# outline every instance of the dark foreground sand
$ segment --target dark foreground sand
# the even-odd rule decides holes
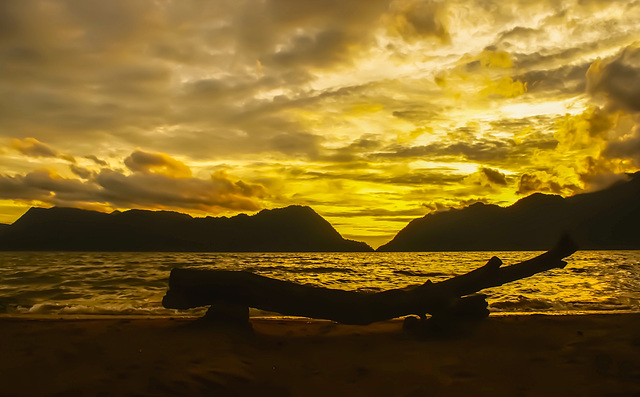
[[[0,319],[0,395],[15,396],[30,395],[90,396],[97,395],[184,396],[468,396],[640,396],[640,315],[590,315],[586,316],[542,316],[490,317],[473,334],[454,338],[416,337],[403,333],[399,320],[362,327],[296,320],[253,320],[254,335],[195,325],[192,320],[148,319],[48,320]]]

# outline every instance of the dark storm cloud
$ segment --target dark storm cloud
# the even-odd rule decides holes
[[[0,73],[5,79],[0,85],[0,127],[14,131],[14,136],[24,136],[20,130],[39,128],[39,138],[56,144],[82,130],[86,139],[91,139],[91,134],[110,134],[139,145],[140,132],[170,123],[200,122],[216,129],[228,129],[228,123],[215,121],[216,116],[245,113],[243,104],[261,90],[303,84],[312,78],[305,69],[316,64],[326,64],[326,55],[343,53],[361,40],[363,44],[370,38],[359,29],[374,20],[385,7],[355,1],[337,2],[331,7],[273,1],[263,3],[265,14],[257,14],[266,25],[230,24],[229,15],[236,15],[239,21],[258,6],[253,2],[217,2],[211,6],[200,4],[195,8],[184,2],[148,3],[84,1],[26,1],[2,2],[0,41]],[[346,39],[332,44],[330,39],[322,42],[328,47],[325,52],[297,55],[295,47],[289,50],[289,70],[268,69],[265,76],[256,78],[256,63],[260,58],[271,59],[285,53],[277,47],[287,43],[293,33],[309,26],[309,20],[318,24],[307,33],[323,37],[317,30],[324,29]],[[167,58],[176,64],[204,68],[210,73],[225,73],[225,78],[188,79],[182,83]],[[249,31],[264,39],[265,46],[256,46],[251,54],[238,51]],[[247,129],[262,123],[258,120],[246,120]],[[194,101],[201,101],[201,106],[194,106]],[[336,62],[347,59],[344,54]]]
[[[288,67],[292,65],[297,66],[307,64],[320,68],[330,66],[337,63],[345,63],[351,60],[351,55],[347,50],[350,44],[353,43],[353,38],[347,35],[344,31],[338,30],[325,30],[319,33],[294,36],[289,49],[277,52],[267,61],[267,65],[272,63],[280,67]]]
[[[233,138],[223,152],[260,152],[263,142],[278,141],[280,134],[310,133],[293,122],[281,129],[288,117],[277,112],[288,106],[301,106],[300,98],[323,95],[308,90],[307,84],[316,78],[313,71],[345,67],[377,45],[375,35],[381,27],[395,30],[408,41],[431,36],[445,38],[447,34],[440,3],[431,1],[335,0],[320,2],[303,2],[291,0],[245,1],[221,1],[194,4],[188,1],[145,2],[85,0],[26,0],[2,2],[0,38],[0,73],[5,79],[0,85],[0,128],[24,138],[27,131],[38,130],[37,138],[67,149],[73,145],[71,138],[81,132],[85,139],[114,139],[139,147],[157,127],[181,125],[174,132],[158,138],[158,150],[168,151],[170,146],[185,154],[208,147],[214,152],[217,139],[232,129],[243,135],[263,136],[255,146]],[[256,98],[268,90],[293,91],[301,97],[285,99],[284,104]],[[189,130],[207,130],[197,146],[179,134],[189,135]],[[277,144],[268,149],[290,146]]]
[[[543,171],[536,172],[523,174],[519,180],[517,194],[528,194],[534,192],[540,192],[551,193],[561,195],[571,195],[583,192],[583,189],[575,184],[569,183],[568,184],[564,183],[558,178]]]
[[[0,174],[0,196],[3,199],[36,200],[44,200],[50,196],[50,192],[31,185],[29,184],[24,176],[13,176]]]
[[[266,64],[271,60],[291,65],[295,64],[313,66],[317,63],[321,66],[326,64],[327,57],[339,60],[354,47],[367,45],[372,38],[371,25],[376,25],[380,17],[388,9],[388,1],[331,0],[320,2],[302,2],[294,0],[270,0],[257,4],[251,1],[243,3],[236,15],[239,23],[233,24],[236,28],[240,46],[259,55],[268,55],[266,59],[258,58]],[[301,53],[285,61],[277,58],[296,52],[296,48]],[[309,47],[313,49],[313,53],[308,51]]]
[[[501,132],[510,132],[514,133],[521,132],[525,128],[529,127],[533,128],[537,125],[543,125],[553,121],[553,117],[546,115],[538,115],[540,116],[535,116],[520,118],[504,118],[490,121],[491,127]]]
[[[88,155],[83,157],[92,161],[96,164],[101,166],[105,166],[105,168],[108,164],[107,162],[101,159],[94,155]]]
[[[422,169],[404,170],[396,175],[385,170],[385,167],[371,163],[356,163],[357,166],[350,167],[351,163],[343,163],[340,167],[332,166],[326,166],[314,171],[309,171],[301,168],[289,167],[281,169],[281,172],[292,179],[301,180],[310,180],[314,179],[321,180],[347,180],[404,186],[424,186],[428,185],[439,186],[455,185],[461,182],[465,177],[464,175],[456,174],[454,169]]]
[[[238,78],[231,80],[228,78],[209,78],[196,80],[185,83],[182,88],[184,92],[184,99],[196,102],[210,104],[215,104],[227,101],[231,101],[243,99],[263,87],[269,87],[270,80],[266,79],[254,79],[247,77],[244,79]]]
[[[268,148],[293,156],[300,155],[304,155],[311,158],[317,157],[319,143],[321,138],[315,135],[307,133],[283,133],[275,136],[269,140]]]
[[[490,184],[507,186],[507,181],[504,173],[500,172],[500,171],[488,168],[482,167],[479,171],[484,175]]]
[[[640,167],[640,133],[636,127],[631,136],[627,137],[624,139],[613,141],[608,143],[607,147],[603,150],[602,155],[608,158],[617,158],[622,159],[629,158],[634,160]]]
[[[586,81],[585,74],[591,63],[585,63],[578,65],[567,65],[549,70],[536,70],[525,73],[516,77],[516,79],[527,84],[527,91],[531,93],[545,92],[553,92],[563,95],[573,95],[584,92],[586,85]]]
[[[439,39],[444,42],[448,42],[450,38],[446,19],[444,18],[446,3],[435,1],[403,0],[405,1],[396,1],[391,3],[389,19],[390,19],[390,29],[395,30],[406,42],[413,42],[427,38],[434,37]]]
[[[430,121],[439,116],[444,109],[440,106],[436,106],[431,104],[421,103],[420,107],[412,106],[415,109],[402,109],[402,105],[398,106],[399,110],[393,111],[392,115],[397,118],[403,120],[416,124],[422,124]]]
[[[485,162],[493,160],[502,160],[508,157],[513,145],[512,141],[506,141],[481,139],[470,143],[465,142],[443,143],[440,142],[422,146],[403,147],[399,146],[392,146],[372,156],[380,158],[414,158],[437,159],[445,157],[462,157],[469,160],[481,162]]]
[[[556,149],[558,142],[552,135],[534,130],[519,137],[517,142],[512,139],[476,139],[471,131],[461,135],[460,131],[449,133],[449,139],[426,145],[415,146],[394,144],[373,152],[365,157],[371,161],[413,159],[417,159],[446,162],[455,162],[463,160],[509,169],[515,167],[525,167],[532,162],[532,153],[539,151],[547,151]],[[498,131],[503,132],[512,129],[514,133],[521,132],[520,123],[511,119],[505,119],[497,122],[499,126]],[[452,136],[463,136],[465,140],[457,141]]]
[[[588,92],[596,96],[601,95],[605,97],[609,106],[631,112],[640,112],[640,46],[634,45],[626,48],[615,56],[609,59],[601,61],[597,61],[591,65],[587,74],[588,80]]]
[[[67,200],[71,197],[75,197],[74,201],[84,202],[95,198],[95,188],[79,180],[62,178],[55,174],[45,170],[37,170],[23,175],[9,176],[4,174],[0,174],[0,197],[4,199],[34,200],[38,200],[46,202],[51,202],[57,198]]]
[[[7,80],[0,87],[4,93],[21,94],[13,97],[25,112],[37,109],[44,113],[37,116],[49,122],[63,122],[65,117],[72,114],[76,105],[83,105],[83,101],[91,98],[93,103],[75,108],[82,110],[96,110],[112,101],[115,105],[133,92],[139,95],[157,92],[156,83],[168,77],[165,68],[152,62],[141,62],[141,55],[136,55],[135,51],[144,52],[144,39],[152,29],[155,7],[147,7],[141,3],[114,0],[109,2],[87,1],[37,1],[28,0],[3,2],[3,9],[0,13],[10,22],[0,34],[0,72]],[[47,110],[47,104],[53,105]]]
[[[33,171],[26,174],[12,176],[0,173],[0,198],[27,201],[40,201],[48,204],[84,206],[99,203],[113,207],[126,208],[148,207],[153,208],[171,208],[181,210],[197,210],[217,213],[225,210],[242,211],[253,211],[261,208],[260,199],[266,195],[266,190],[262,185],[233,180],[223,171],[217,171],[208,179],[190,177],[190,173],[185,173],[184,164],[163,154],[146,153],[138,151],[127,158],[127,165],[137,171],[132,174],[125,174],[119,171],[104,168],[97,173],[75,165],[71,165],[71,171],[83,179],[65,178],[52,171],[44,170]]]
[[[332,149],[323,148],[322,152],[323,154],[316,159],[336,163],[356,163],[360,160],[364,160],[367,155],[382,147],[384,143],[381,137],[371,134],[366,134],[347,145]],[[337,168],[341,168],[345,165],[338,165]]]
[[[258,210],[260,206],[253,193],[261,192],[262,195],[265,191],[257,186],[253,188],[244,183],[233,182],[224,174],[215,174],[208,180],[193,178],[172,178],[166,175],[137,173],[130,175],[125,175],[109,170],[104,170],[96,176],[96,182],[103,190],[100,195],[107,202],[119,207],[144,206],[156,207],[160,206],[173,208],[192,209],[217,212],[221,210]]]
[[[452,195],[462,198],[472,196],[481,197],[487,194],[487,192],[498,192],[509,185],[511,181],[504,173],[499,170],[486,167],[479,167],[477,171],[468,175],[462,179],[462,186],[459,186],[457,190],[452,193]]]
[[[539,96],[543,92],[565,95],[573,95],[585,91],[585,73],[595,54],[625,45],[631,40],[637,39],[637,30],[631,27],[637,19],[640,9],[638,2],[609,2],[599,1],[591,3],[580,1],[576,2],[530,2],[529,6],[517,2],[517,10],[526,15],[526,7],[537,8],[541,7],[552,12],[532,26],[527,20],[520,22],[524,25],[512,27],[499,33],[490,48],[508,51],[511,55],[518,74],[515,79],[527,83],[528,92]],[[497,3],[491,2],[498,15],[503,14],[510,7],[495,7]],[[599,33],[598,40],[585,39],[585,35]],[[599,18],[588,18],[598,12]],[[561,34],[564,40],[556,40]],[[627,9],[621,12],[625,5]]]
[[[596,102],[604,105],[593,112],[600,117],[594,119],[603,121],[594,125],[597,136],[605,140],[605,146],[598,158],[588,158],[586,170],[581,176],[584,181],[617,180],[612,174],[618,173],[620,161],[626,161],[631,160],[636,167],[640,166],[640,46],[636,43],[623,49],[615,55],[605,59],[599,59],[594,62],[587,72],[587,89]]]
[[[69,168],[74,174],[78,176],[82,179],[90,179],[94,174],[92,171],[87,169],[83,167],[78,166],[74,164],[71,164]]]

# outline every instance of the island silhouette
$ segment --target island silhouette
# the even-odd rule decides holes
[[[367,243],[344,239],[331,224],[309,207],[295,205],[279,209],[263,210],[252,216],[242,214],[231,217],[211,217],[195,218],[186,214],[168,211],[131,210],[107,213],[71,208],[32,208],[11,225],[0,224],[0,250],[23,251],[184,251],[207,252],[365,252],[374,251]],[[570,234],[581,249],[640,249],[640,172],[629,176],[629,180],[600,191],[580,194],[566,198],[556,195],[535,193],[507,207],[477,203],[464,208],[432,213],[413,220],[390,241],[376,251],[474,251],[543,250],[551,246],[564,234]]]

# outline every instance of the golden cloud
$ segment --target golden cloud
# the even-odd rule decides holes
[[[267,193],[264,186],[233,179],[224,171],[220,170],[214,173],[210,179],[201,179],[192,177],[189,167],[165,154],[135,152],[125,159],[126,165],[135,172],[126,175],[121,171],[104,168],[97,172],[72,164],[71,171],[83,179],[65,178],[52,169],[35,170],[23,175],[11,175],[0,174],[0,199],[10,199],[24,201],[35,201],[50,205],[73,206],[85,208],[97,203],[107,208],[150,208],[217,213],[228,211],[254,211],[262,208],[260,201]]]
[[[18,139],[13,139],[11,142],[11,146],[16,150],[25,155],[35,157],[57,157],[58,153],[54,149],[32,137],[28,137],[22,140]]]
[[[28,137],[21,140],[19,139],[11,139],[11,147],[24,155],[31,157],[56,158],[62,159],[71,163],[76,163],[75,157],[60,153],[50,146],[32,137]]]
[[[150,153],[136,150],[124,160],[125,165],[132,171],[137,172],[160,174],[175,178],[188,178],[192,176],[191,170],[187,165],[180,161],[175,159],[164,153]]]

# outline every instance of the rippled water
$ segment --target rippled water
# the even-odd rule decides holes
[[[179,312],[162,308],[160,301],[167,288],[169,272],[174,267],[208,268],[249,271],[281,279],[349,290],[376,291],[423,283],[428,279],[437,282],[481,266],[493,255],[500,257],[506,266],[540,254],[535,252],[454,252],[432,253],[140,253],[46,253],[0,252],[0,314],[16,315],[27,314],[62,315],[71,314],[152,315],[201,314],[203,309]],[[492,312],[543,312],[556,313],[602,311],[640,311],[640,251],[583,251],[570,256],[566,269],[557,269],[486,291]]]

